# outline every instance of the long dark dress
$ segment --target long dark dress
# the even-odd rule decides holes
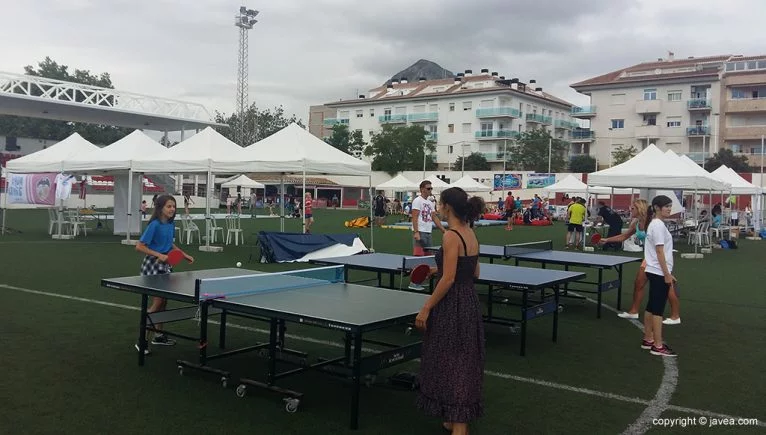
[[[420,387],[416,403],[418,408],[430,416],[438,417],[447,422],[467,423],[483,415],[482,386],[485,356],[484,333],[481,307],[474,285],[474,273],[479,256],[459,256],[454,283],[439,303],[431,309],[424,334],[419,377]],[[440,248],[435,257],[438,270],[437,278],[441,278],[443,266],[443,252]]]

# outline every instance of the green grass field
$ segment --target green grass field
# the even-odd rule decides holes
[[[100,278],[137,275],[141,257],[132,247],[121,245],[118,237],[97,230],[72,241],[52,241],[47,234],[47,211],[10,211],[7,225],[21,232],[0,236],[0,287],[5,307],[1,320],[0,433],[17,434],[81,433],[86,434],[185,433],[268,434],[348,434],[349,383],[314,372],[285,380],[284,385],[306,393],[298,413],[286,414],[278,395],[252,390],[245,399],[237,398],[232,387],[223,389],[215,377],[196,373],[178,376],[175,359],[195,359],[196,345],[182,341],[173,348],[155,348],[144,367],[138,368],[133,347],[137,330],[139,296],[100,287]],[[608,309],[599,321],[591,302],[569,301],[560,318],[558,343],[551,342],[549,316],[530,322],[526,358],[518,355],[519,336],[497,325],[487,325],[487,372],[484,385],[486,415],[472,426],[472,434],[547,433],[621,433],[640,417],[660,389],[665,369],[663,360],[639,349],[640,330]],[[676,276],[682,284],[681,325],[664,327],[666,339],[676,352],[677,382],[662,418],[726,415],[759,419],[761,426],[766,422],[764,362],[766,358],[766,301],[764,263],[766,243],[741,239],[737,250],[716,250],[701,260],[676,259]],[[444,434],[438,422],[421,414],[414,408],[415,393],[378,386],[362,390],[359,434]],[[191,246],[196,264],[177,266],[176,271],[234,266],[238,260],[251,270],[274,271],[307,266],[287,264],[259,264],[254,232],[279,229],[278,219],[242,220],[248,240],[245,246],[226,246],[223,253],[203,253]],[[518,227],[510,233],[501,227],[477,228],[481,243],[500,244],[553,239],[558,250],[563,247],[564,225],[559,223],[551,227]],[[324,355],[342,353],[339,333],[290,324],[288,342],[293,347]],[[314,233],[357,232],[369,247],[369,229],[346,229],[342,223],[365,212],[345,210],[316,210]],[[401,230],[375,229],[375,251],[409,254],[411,233]],[[260,378],[265,372],[265,361],[253,355],[213,362],[238,374]],[[231,320],[244,327],[229,329],[230,346],[266,339],[265,325]],[[626,265],[622,308],[629,306],[637,263]],[[710,433],[763,432],[764,426],[717,429]],[[651,432],[684,433],[696,429],[649,427]],[[196,322],[175,323],[174,328],[194,334]],[[402,336],[401,328],[379,332],[391,340]],[[287,220],[287,231],[300,231],[298,220]],[[417,362],[392,369],[417,371]],[[605,296],[607,305],[615,305],[616,293]],[[675,247],[683,252],[689,249],[683,241]]]

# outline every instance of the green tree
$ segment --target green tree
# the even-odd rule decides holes
[[[631,145],[627,149],[621,146],[612,151],[612,165],[617,165],[626,162],[632,158],[636,155],[638,151],[635,147]]]
[[[275,133],[293,123],[296,123],[305,129],[305,127],[301,120],[294,114],[287,118],[282,106],[275,107],[274,109],[260,109],[253,103],[245,112],[241,120],[236,112],[229,115],[217,111],[215,117],[215,122],[227,124],[230,127],[216,127],[216,130],[224,136],[235,142],[235,134],[241,121],[244,123],[244,140],[241,146],[247,146],[259,141]]]
[[[62,140],[76,132],[95,144],[108,145],[130,133],[131,129],[102,125],[5,115],[0,117],[0,134],[15,137],[27,137],[50,140]],[[39,62],[36,68],[30,65],[24,67],[26,75],[34,76],[106,88],[114,88],[109,73],[94,74],[87,70],[76,69],[70,73],[69,66],[58,63],[47,56],[43,61]],[[76,101],[81,101],[86,97],[78,91],[74,96]],[[32,95],[41,95],[45,89],[33,88]],[[107,105],[109,101],[105,101],[100,104]]]
[[[590,173],[595,171],[596,161],[592,156],[586,155],[577,155],[572,158],[569,163],[569,168],[571,172],[578,173]]]
[[[486,171],[491,170],[491,166],[482,153],[474,152],[465,157],[464,167],[463,164],[463,156],[458,157],[452,167],[456,170],[460,170],[464,168],[464,170],[479,171]]]
[[[349,130],[348,125],[342,124],[337,124],[333,126],[331,136],[326,139],[327,143],[345,153],[352,155],[357,155],[362,153],[367,145],[363,138],[363,134],[361,130],[355,130],[352,132]]]
[[[721,149],[705,161],[704,168],[708,171],[713,171],[724,164],[736,172],[749,172],[752,170],[749,164],[747,156],[741,155],[735,155],[731,149]]]
[[[562,140],[553,138],[547,130],[543,129],[536,129],[523,132],[519,138],[510,147],[510,155],[512,164],[519,170],[523,170],[539,172],[548,172],[549,152],[549,142],[550,144],[550,170],[553,172],[559,172],[564,170],[567,165],[565,154],[568,148],[568,143]]]
[[[436,169],[436,163],[425,155],[427,150],[429,154],[434,152],[436,148],[433,142],[426,140],[426,131],[423,127],[416,125],[404,127],[395,127],[387,123],[379,134],[373,134],[370,144],[364,150],[364,155],[373,157],[372,170],[379,171],[384,171],[392,175],[401,171],[414,170],[422,170],[424,159],[426,163],[426,170]]]

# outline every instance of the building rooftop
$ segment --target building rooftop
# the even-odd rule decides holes
[[[675,59],[672,54],[668,58],[650,62],[645,62],[575,83],[570,86],[574,89],[601,86],[619,85],[627,83],[634,83],[669,79],[713,77],[718,76],[722,64],[727,61],[743,59],[741,55],[730,55],[732,54],[701,57],[690,57],[682,59]]]
[[[431,98],[447,96],[468,95],[502,92],[503,91],[513,94],[520,94],[529,97],[547,101],[551,103],[569,107],[573,106],[573,104],[543,91],[538,83],[524,83],[516,79],[510,79],[482,70],[481,74],[461,73],[455,78],[431,80],[403,81],[394,81],[369,90],[368,95],[360,95],[358,99],[334,101],[326,104],[326,106],[351,105],[374,103],[422,98]]]

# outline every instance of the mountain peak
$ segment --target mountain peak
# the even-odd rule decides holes
[[[454,74],[450,71],[445,69],[434,62],[425,59],[421,59],[410,66],[392,76],[386,83],[387,84],[393,80],[397,80],[404,78],[411,82],[417,81],[421,78],[425,78],[427,80],[432,80],[448,78],[453,78]]]

